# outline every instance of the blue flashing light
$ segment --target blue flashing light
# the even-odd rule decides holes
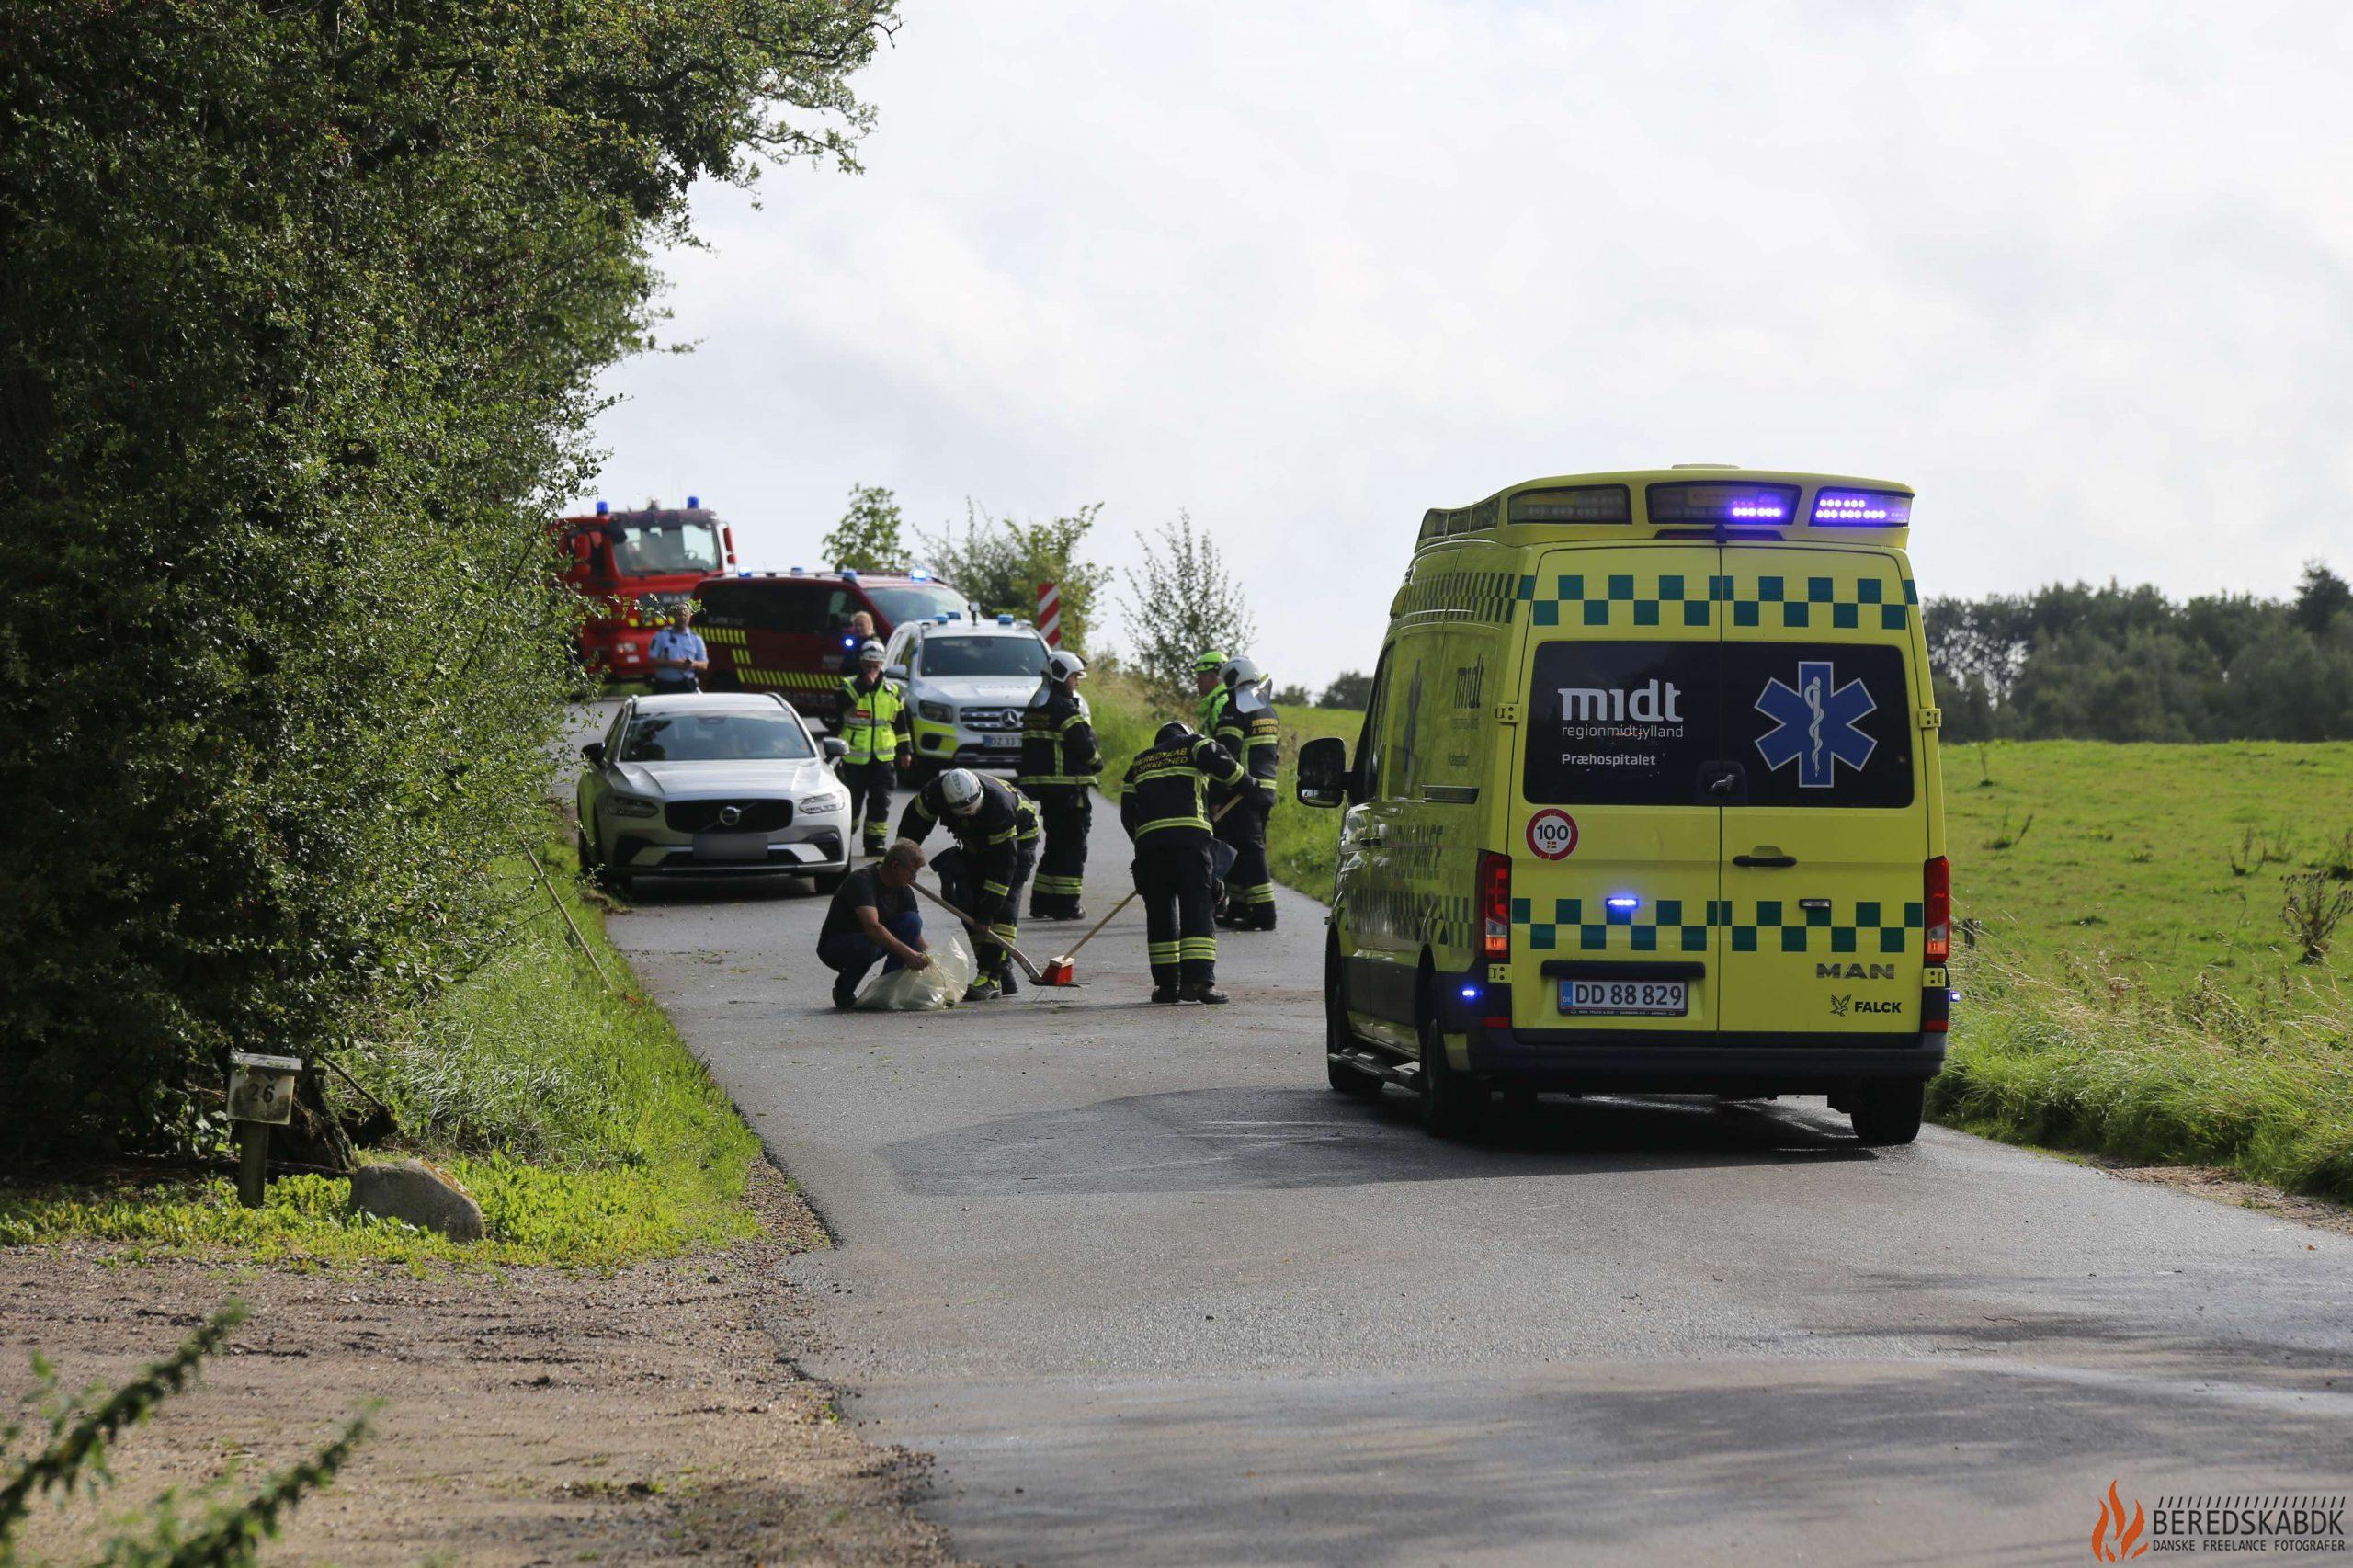
[[[1009,627],[1014,624],[1015,617],[1009,613],[1000,613],[996,618],[998,625]]]
[[[609,515],[610,508],[608,501],[600,500],[595,503],[595,512],[597,516],[602,517]]]
[[[926,569],[920,567],[914,567],[908,572],[909,581],[922,582],[930,580],[931,574]]]
[[[846,635],[842,640],[842,646],[846,649],[849,649],[855,646],[855,639]]]
[[[747,578],[755,575],[749,569],[745,570],[739,570],[736,575],[739,577]]]
[[[1464,985],[1460,990],[1460,996],[1466,1001],[1476,1001],[1481,994],[1479,987],[1475,985]]]
[[[699,509],[700,504],[699,495],[689,494],[687,498],[687,508],[691,509]]]
[[[858,576],[856,569],[843,567],[838,570],[840,574],[846,581],[856,581]]]
[[[805,574],[802,567],[796,565],[790,569],[790,574],[793,576],[801,576]]]
[[[1631,895],[1611,895],[1604,901],[1610,910],[1624,911],[1632,911],[1640,906],[1640,898]]]
[[[1888,492],[1843,489],[1824,489],[1817,493],[1811,521],[1816,525],[1881,527],[1894,528],[1909,526],[1912,496]]]

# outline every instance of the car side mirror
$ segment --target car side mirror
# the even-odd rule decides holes
[[[900,681],[904,681],[908,678],[908,668],[904,663],[888,665],[882,672],[885,678]]]
[[[606,756],[606,748],[603,741],[592,741],[584,745],[581,752],[584,757],[592,767],[603,767]]]
[[[822,744],[824,754],[827,759],[836,761],[846,756],[848,748],[846,740],[838,736],[828,735],[823,738]]]
[[[1332,809],[1348,803],[1354,791],[1347,763],[1346,741],[1338,737],[1322,737],[1305,742],[1299,750],[1295,793],[1301,804]]]

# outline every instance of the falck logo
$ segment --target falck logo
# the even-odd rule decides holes
[[[1875,710],[1876,704],[1859,678],[1838,687],[1830,661],[1801,661],[1798,666],[1799,687],[1794,689],[1776,677],[1770,680],[1754,707],[1776,722],[1776,727],[1755,743],[1768,769],[1777,771],[1793,761],[1798,764],[1798,782],[1802,788],[1831,788],[1837,762],[1859,772],[1875,750],[1876,740],[1859,729],[1857,722]]]
[[[2094,1559],[2105,1562],[2120,1562],[2138,1557],[2149,1551],[2149,1543],[2143,1538],[2146,1525],[2146,1514],[2136,1498],[2128,1516],[2114,1479],[2100,1503],[2099,1515],[2091,1540]]]

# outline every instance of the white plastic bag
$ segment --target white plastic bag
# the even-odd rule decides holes
[[[962,931],[951,924],[939,931],[927,933],[929,964],[922,969],[887,969],[870,981],[857,998],[858,1010],[934,1010],[954,1006],[973,982],[978,964]]]

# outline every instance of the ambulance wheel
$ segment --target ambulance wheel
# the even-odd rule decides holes
[[[1925,1096],[1925,1080],[1912,1080],[1866,1083],[1859,1087],[1852,1096],[1848,1111],[1858,1142],[1868,1148],[1907,1145],[1915,1140],[1922,1122]]]
[[[1370,1099],[1379,1097],[1386,1080],[1342,1063],[1335,1054],[1358,1048],[1360,1043],[1347,1024],[1344,971],[1338,957],[1336,934],[1327,937],[1326,970],[1326,1028],[1325,1049],[1328,1084],[1334,1090]]]
[[[1467,1139],[1476,1134],[1488,1108],[1489,1094],[1478,1081],[1450,1067],[1436,1016],[1426,1009],[1420,1025],[1421,1065],[1419,1075],[1421,1086],[1420,1118],[1426,1132],[1441,1139]]]

